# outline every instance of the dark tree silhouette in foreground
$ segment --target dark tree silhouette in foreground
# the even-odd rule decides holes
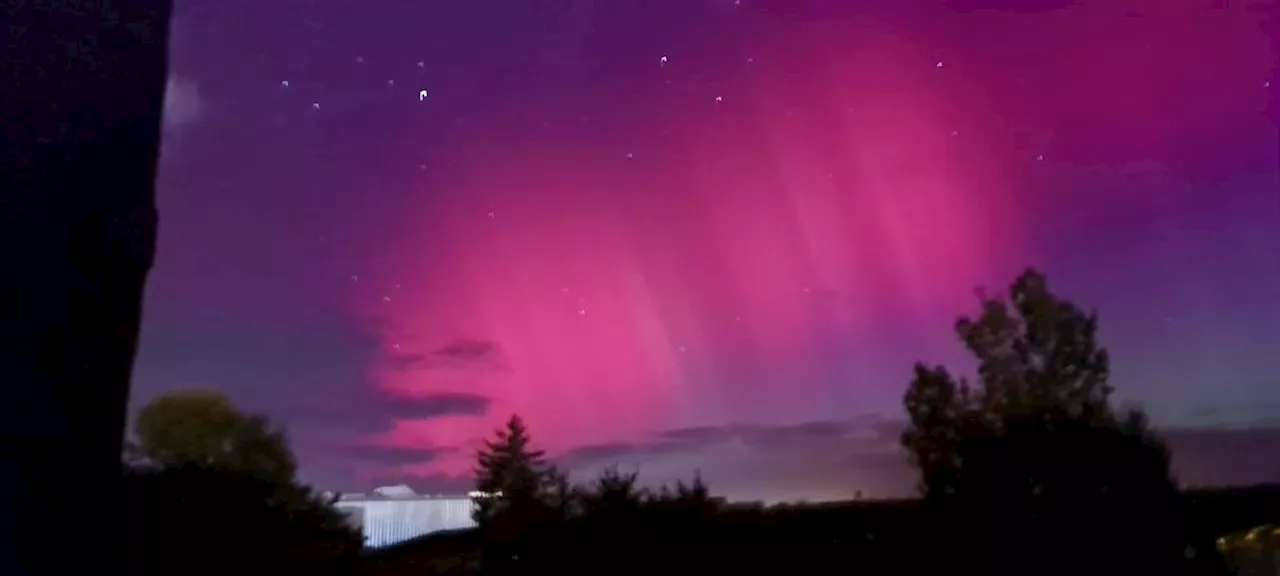
[[[124,476],[130,506],[127,554],[131,574],[225,574],[238,572],[340,574],[352,571],[362,543],[361,535],[333,505],[335,499],[322,497],[295,479],[295,459],[282,431],[275,429],[265,417],[240,411],[221,393],[196,390],[176,392],[156,398],[139,412],[136,429],[138,441],[132,455],[136,462]]]
[[[125,475],[130,510],[123,524],[128,527],[128,573],[144,575],[200,575],[219,576],[238,573],[335,575],[353,573],[362,544],[359,532],[346,522],[346,518],[326,501],[302,485],[284,485],[222,469],[189,466],[180,468],[138,470]]]
[[[949,520],[941,526],[962,556],[988,572],[1135,573],[1174,569],[1182,553],[1176,514],[1176,485],[1171,477],[1168,452],[1140,410],[1112,407],[1108,353],[1097,341],[1098,317],[1051,293],[1043,274],[1028,269],[1011,285],[1007,299],[982,297],[982,315],[957,321],[956,332],[979,363],[976,385],[954,377],[944,368],[919,365],[903,401],[910,423],[901,440],[920,472],[922,494]]]
[[[81,571],[86,558],[92,558],[95,570],[114,574],[115,524],[122,513],[115,491],[120,475],[120,456],[145,281],[154,256],[157,224],[154,192],[165,84],[170,0],[61,0],[32,2],[0,2],[0,79],[0,248],[4,271],[0,275],[0,359],[6,386],[0,414],[0,573],[7,576],[60,575]],[[66,554],[67,539],[50,535],[66,533],[69,518],[75,518],[75,532],[95,535],[78,541],[75,554]],[[96,493],[82,498],[67,496],[82,493],[89,485]]]
[[[507,513],[522,513],[541,503],[545,492],[550,485],[552,468],[546,463],[544,451],[533,449],[528,430],[519,415],[512,415],[502,429],[497,430],[493,439],[487,440],[477,456],[475,509],[474,516],[478,524],[485,526]]]
[[[568,502],[556,506],[551,502],[553,494],[562,491],[567,484],[547,462],[543,451],[533,448],[528,430],[519,415],[513,415],[478,452],[473,516],[484,535],[485,546],[483,563],[488,573],[507,573],[529,564],[527,557],[541,546],[531,536],[556,519],[556,508],[568,506]]]
[[[139,411],[135,425],[136,447],[131,451],[145,463],[165,468],[175,468],[193,465],[239,473],[271,482],[290,483],[295,481],[296,463],[283,431],[273,427],[266,417],[241,411],[221,392],[195,389],[175,391],[156,397]]]

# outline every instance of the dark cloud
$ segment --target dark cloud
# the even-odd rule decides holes
[[[717,493],[736,500],[818,500],[850,497],[859,490],[865,495],[898,496],[907,494],[914,483],[905,459],[896,442],[899,425],[871,417],[843,421],[822,421],[788,425],[741,424],[669,430],[655,435],[645,443],[588,445],[563,455],[558,461],[576,480],[587,480],[607,466],[618,465],[639,470],[642,482],[651,486],[689,478],[698,471]]]
[[[429,463],[444,455],[457,451],[456,447],[430,448],[382,446],[363,446],[352,449],[351,457],[362,462],[380,466],[397,467],[408,465],[416,465]]]
[[[446,368],[460,369],[480,367],[485,368],[503,368],[503,352],[497,343],[478,339],[459,338],[426,354],[407,353],[388,356],[384,361],[384,366],[397,371],[421,369],[437,369]]]
[[[387,361],[374,324],[341,320],[281,328],[232,322],[219,314],[188,311],[184,323],[202,326],[202,330],[179,329],[174,323],[155,320],[175,315],[147,315],[133,389],[133,409],[160,393],[177,388],[210,387],[227,393],[238,406],[264,414],[286,427],[307,479],[326,486],[350,487],[361,484],[349,462],[368,460],[374,464],[426,462],[437,455],[427,452],[416,455],[352,451],[352,443],[361,437],[389,430],[396,421],[460,415],[482,415],[490,408],[490,398],[465,392],[446,392],[418,397],[395,396],[377,387],[367,376]]]
[[[496,343],[488,341],[472,339],[459,339],[433,351],[434,355],[460,360],[476,361],[490,358],[499,355],[500,350]]]
[[[405,418],[428,418],[452,415],[481,415],[486,414],[493,400],[488,397],[476,394],[453,392],[438,393],[412,399],[409,404],[417,407],[415,416],[401,416]]]
[[[428,356],[420,354],[399,354],[386,357],[385,363],[387,367],[393,370],[399,371],[411,369],[424,364],[428,361]]]
[[[585,446],[574,449],[561,458],[567,462],[582,462],[611,461],[625,458],[639,454],[645,445],[626,443],[610,443]]]
[[[349,398],[317,399],[310,402],[299,402],[296,407],[299,412],[294,419],[302,425],[321,425],[340,428],[363,434],[389,431],[396,421],[429,419],[450,416],[475,416],[485,414],[493,401],[489,397],[475,394],[458,392],[446,392],[414,397],[390,394],[372,388],[355,400]]]

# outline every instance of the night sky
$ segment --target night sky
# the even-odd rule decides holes
[[[1265,2],[1093,0],[1086,2],[754,0],[271,0],[180,1],[174,25],[165,148],[159,178],[161,221],[158,259],[150,280],[134,390],[135,406],[163,389],[213,387],[288,427],[308,481],[351,490],[402,481],[428,492],[463,489],[478,440],[514,411],[526,417],[536,440],[578,474],[618,461],[654,481],[703,471],[714,490],[734,497],[778,499],[904,494],[913,481],[895,446],[902,395],[915,360],[970,366],[950,328],[958,315],[976,310],[975,286],[1001,290],[1028,264],[1046,271],[1056,290],[1100,312],[1120,398],[1141,403],[1172,436],[1185,478],[1198,484],[1279,479],[1280,378],[1280,188],[1274,107],[1277,56],[1265,30]]]

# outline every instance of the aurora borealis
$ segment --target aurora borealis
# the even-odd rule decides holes
[[[1275,56],[1260,3],[1089,2],[1016,12],[922,2],[870,2],[856,9],[833,2],[663,1],[524,0],[508,2],[365,3],[284,1],[180,6],[171,68],[183,83],[183,121],[168,133],[160,184],[162,220],[159,259],[150,285],[135,398],[180,386],[212,386],[288,425],[306,472],[320,484],[357,487],[392,479],[443,489],[460,485],[477,440],[513,411],[526,417],[538,441],[570,462],[603,462],[611,454],[659,474],[703,473],[752,497],[832,495],[795,474],[848,474],[864,455],[883,467],[912,361],[967,365],[949,328],[957,315],[973,311],[975,286],[1000,289],[1025,265],[1041,267],[1059,291],[1100,311],[1121,397],[1143,403],[1162,426],[1265,429],[1280,405],[1272,364],[1280,343],[1280,192],[1274,104]],[[753,450],[765,444],[806,461],[774,464],[797,472],[765,479]],[[719,439],[690,449],[681,430]],[[796,430],[818,433],[822,440],[783,442]],[[820,442],[827,456],[798,454]]]

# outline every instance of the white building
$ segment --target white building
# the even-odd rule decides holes
[[[417,494],[406,486],[376,488],[372,494],[343,494],[334,506],[348,515],[353,523],[361,529],[366,550],[382,548],[436,532],[475,527],[472,515],[474,506],[470,497],[465,495],[449,496],[427,496]]]

